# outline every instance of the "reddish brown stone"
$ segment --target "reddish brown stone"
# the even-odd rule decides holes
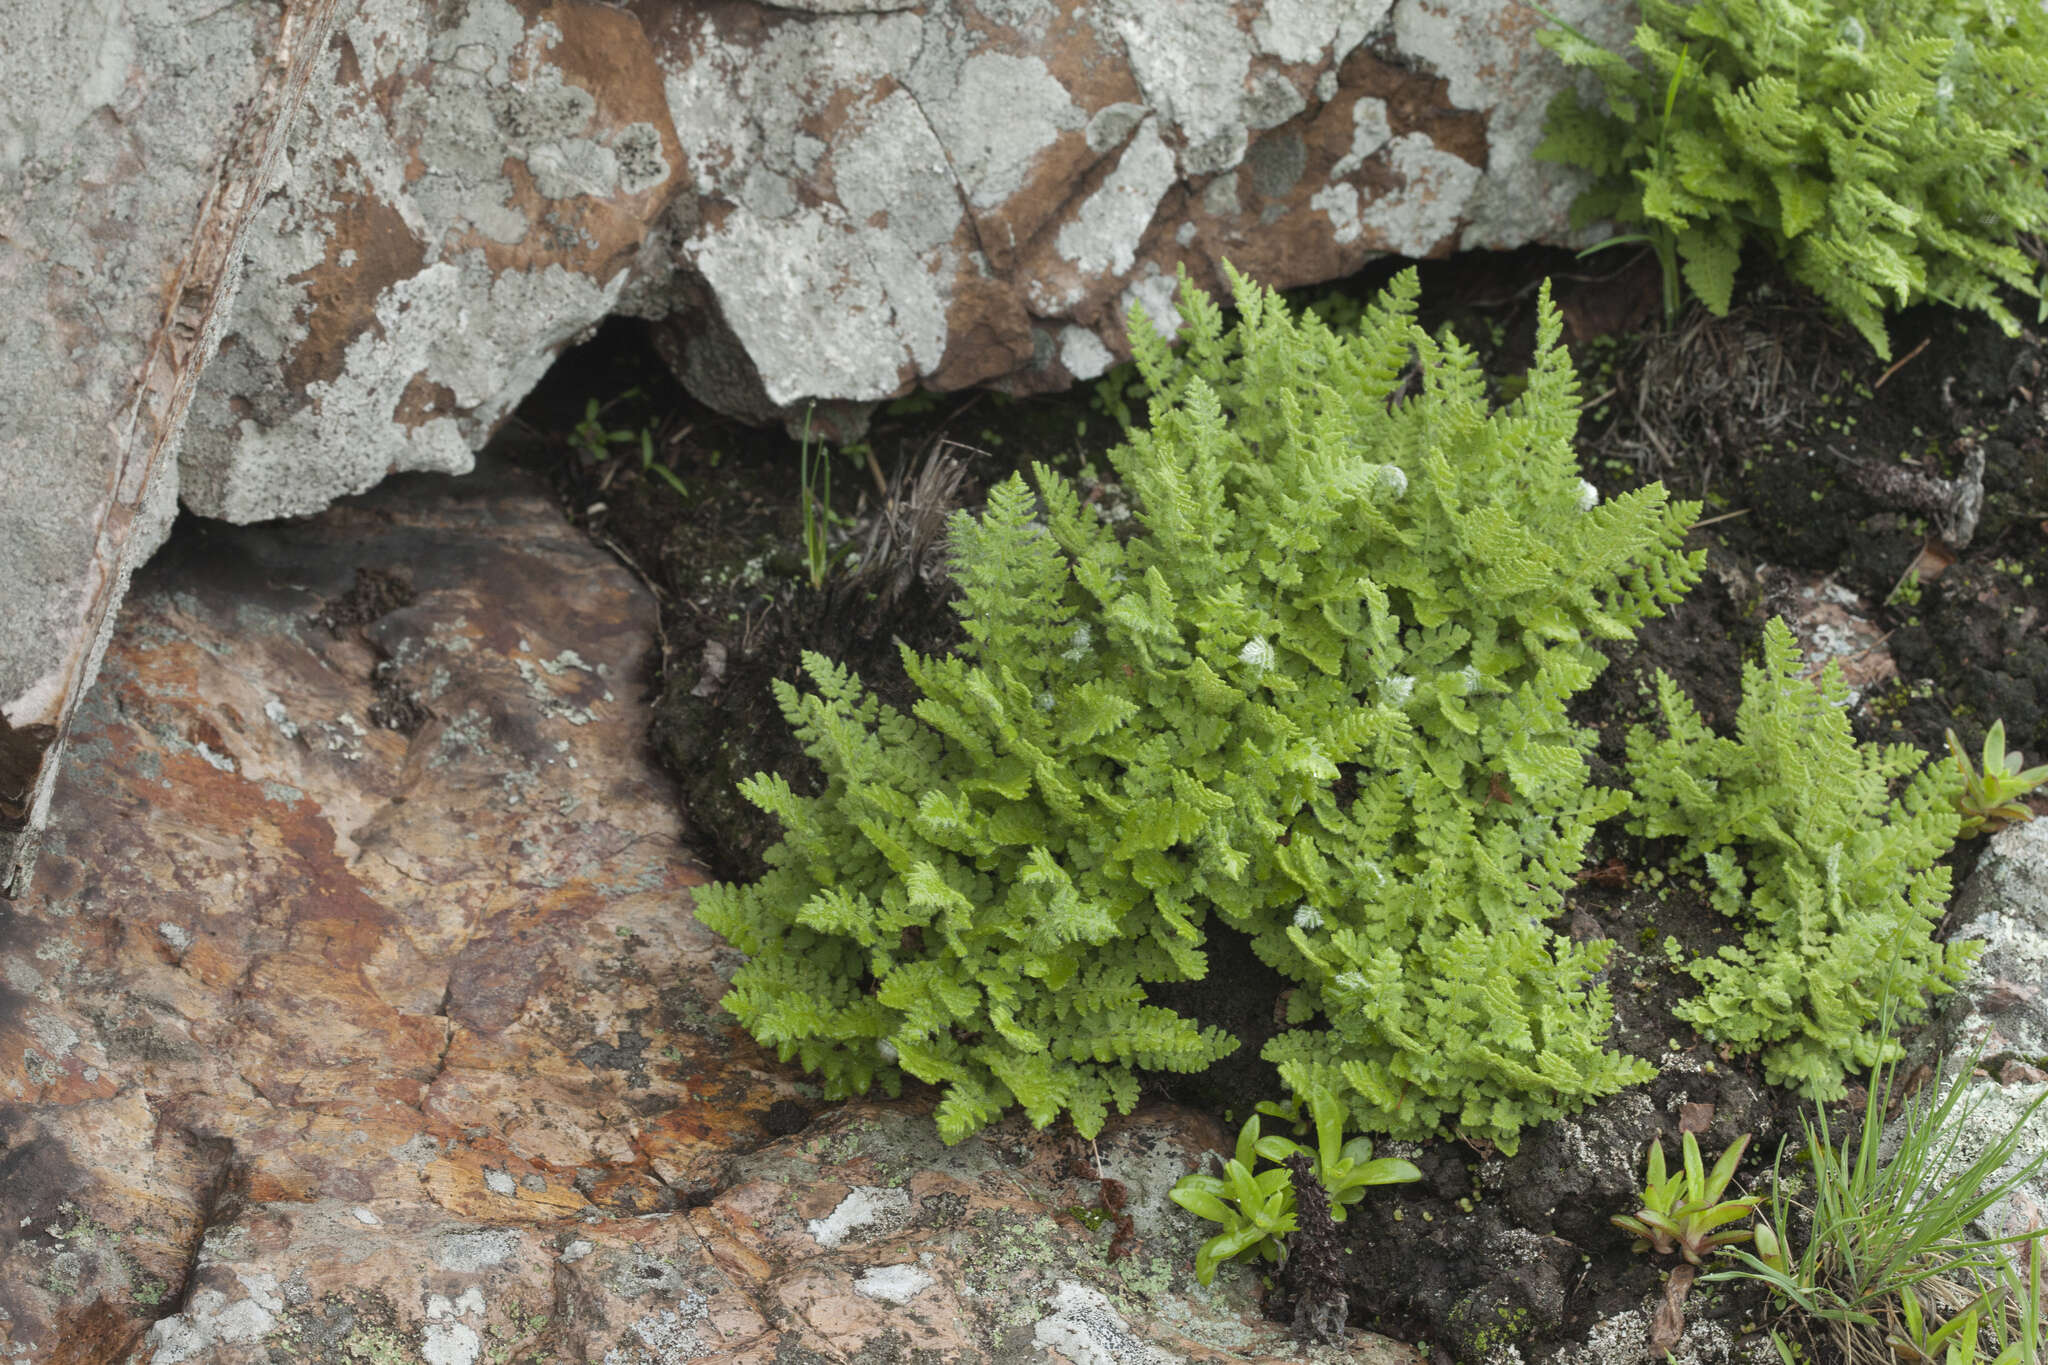
[[[34,892],[0,930],[0,1342],[20,1361],[248,1362],[311,1359],[626,1361],[828,1359],[909,1345],[952,1360],[987,1354],[1004,1331],[1055,1349],[1108,1322],[1187,1360],[1287,1358],[1273,1325],[1258,1323],[1244,1283],[1161,1313],[1151,1304],[1162,1283],[1188,1290],[1199,1230],[1163,1193],[1219,1133],[1171,1110],[1114,1124],[1100,1148],[1136,1213],[1134,1254],[1109,1263],[1099,1237],[1060,1211],[1096,1198],[1100,1182],[1075,1176],[1070,1141],[1012,1123],[946,1150],[923,1103],[826,1107],[797,1135],[770,1139],[768,1109],[805,1092],[716,1009],[728,950],[688,915],[692,871],[668,787],[647,765],[638,677],[654,611],[629,573],[584,541],[525,478],[497,469],[433,499],[401,484],[298,525],[194,533],[138,584],[83,720]],[[432,718],[409,735],[366,725],[379,656],[399,660]],[[412,591],[382,596],[338,635],[315,622],[367,568],[401,571]],[[1360,1360],[1400,1359],[1369,1341]]]

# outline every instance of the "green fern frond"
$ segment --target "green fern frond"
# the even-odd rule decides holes
[[[1667,738],[1637,726],[1627,740],[1636,830],[1647,837],[1681,836],[1687,857],[1702,857],[1717,890],[1714,904],[1741,924],[1741,941],[1686,966],[1702,990],[1676,1012],[1706,1035],[1746,1052],[1761,1052],[1767,1079],[1824,1100],[1841,1095],[1844,1074],[1878,1060],[1880,1002],[1888,994],[1911,1018],[1931,995],[1947,992],[1970,962],[1974,944],[1939,945],[1932,937],[1948,890],[1948,871],[1934,864],[1954,841],[1958,821],[1936,798],[1924,754],[1907,746],[1858,745],[1847,722],[1848,693],[1832,663],[1816,684],[1803,676],[1804,660],[1788,627],[1775,618],[1766,624],[1761,661],[1746,668],[1734,740],[1713,736],[1667,676],[1658,689]],[[1894,798],[1891,783],[1916,772],[1904,793]]]
[[[1125,535],[1108,531],[1050,469],[997,487],[981,515],[956,518],[952,543],[967,645],[945,659],[903,654],[918,699],[907,713],[883,705],[848,670],[814,657],[779,702],[827,781],[817,797],[763,775],[744,790],[786,826],[760,884],[705,889],[699,916],[747,952],[726,1004],[752,1033],[844,1095],[911,1076],[941,1086],[940,1133],[953,1142],[1014,1105],[1040,1125],[1064,1117],[1088,1135],[1135,1101],[1142,1072],[1201,1069],[1236,1044],[1150,1001],[1148,987],[1210,972],[1204,924],[1219,914],[1299,986],[1272,1055],[1341,1087],[1357,1118],[1384,1132],[1466,1131],[1511,1146],[1520,1127],[1586,1103],[1643,1074],[1604,1046],[1612,1004],[1596,981],[1601,957],[1550,930],[1593,829],[1627,798],[1589,784],[1586,740],[1566,712],[1605,662],[1590,641],[1628,636],[1700,575],[1681,543],[1697,508],[1646,489],[1601,502],[1580,479],[1573,449],[1578,381],[1548,289],[1538,299],[1537,353],[1520,398],[1495,410],[1471,347],[1416,323],[1417,277],[1404,271],[1345,334],[1294,317],[1279,298],[1232,274],[1237,323],[1184,287],[1181,349],[1135,317],[1132,343],[1152,394],[1151,421],[1110,455],[1137,512]]]
[[[1584,103],[1568,90],[1551,104],[1539,156],[1587,168],[1595,179],[1572,207],[1575,228],[1605,219],[1646,233],[1671,272],[1683,256],[1684,282],[1716,312],[1727,311],[1736,261],[1744,244],[1760,245],[1888,357],[1883,314],[1930,298],[1981,310],[2005,327],[2012,316],[1998,297],[1998,284],[2036,296],[2031,270],[2003,270],[2016,237],[2048,226],[2048,130],[2038,113],[2048,102],[2048,15],[2025,3],[1994,20],[1985,6],[1954,0],[1872,10],[1839,0],[1658,0],[1646,4],[1633,44],[1644,70],[1561,26],[1539,38],[1570,65],[1597,73],[1605,106]]]

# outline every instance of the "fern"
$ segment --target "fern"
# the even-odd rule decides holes
[[[1817,685],[1801,677],[1802,659],[1788,627],[1775,618],[1767,624],[1761,661],[1747,668],[1734,739],[1713,735],[1670,679],[1660,675],[1658,691],[1667,737],[1638,726],[1628,737],[1629,771],[1636,793],[1632,828],[1647,837],[1680,837],[1683,858],[1701,860],[1715,906],[1741,927],[1741,941],[1708,958],[1681,964],[1703,988],[1677,1012],[1709,1037],[1745,1052],[1761,1052],[1767,1080],[1824,1100],[1844,1094],[1844,1074],[1896,1059],[1901,1051],[1877,1020],[1887,994],[1908,1018],[1959,980],[1980,945],[1965,940],[1944,947],[1932,937],[1949,891],[1949,871],[1934,864],[1953,842],[1959,827],[1948,770],[1925,768],[1926,755],[1910,746],[1857,745],[1849,732],[1847,690],[1832,662]]]
[[[1048,469],[997,488],[980,517],[957,517],[951,534],[967,642],[950,658],[903,657],[921,699],[905,715],[880,704],[841,668],[808,658],[809,693],[784,689],[783,709],[826,776],[816,797],[763,775],[743,790],[786,825],[759,885],[707,887],[698,916],[748,953],[727,1005],[763,1041],[820,1073],[833,1096],[914,1077],[943,1088],[938,1124],[950,1142],[1015,1106],[1040,1125],[1064,1115],[1086,1136],[1135,1101],[1142,1072],[1201,1069],[1236,1043],[1148,1001],[1145,988],[1221,969],[1205,950],[1212,918],[1248,934],[1261,957],[1300,983],[1273,1057],[1292,1075],[1325,1074],[1365,1127],[1407,1136],[1452,1129],[1512,1147],[1518,1129],[1647,1076],[1645,1065],[1606,1051],[1605,945],[1573,945],[1549,927],[1593,827],[1627,797],[1588,785],[1585,737],[1565,711],[1603,663],[1590,641],[1625,638],[1696,579],[1700,562],[1677,547],[1696,510],[1653,487],[1598,504],[1572,457],[1577,385],[1546,290],[1537,358],[1518,401],[1491,412],[1472,352],[1416,325],[1413,272],[1399,276],[1344,337],[1233,274],[1237,322],[1184,283],[1180,350],[1134,316],[1133,351],[1151,397],[1148,422],[1110,456],[1138,504],[1135,536],[1115,535]],[[1396,400],[1412,366],[1421,388]]]
[[[2012,336],[2020,323],[1998,298],[1998,285],[2038,298],[2030,266],[2014,239],[2048,226],[2048,136],[2039,114],[2048,103],[2048,18],[2038,5],[1976,0],[1645,0],[1634,42],[1640,69],[1561,24],[1540,37],[1565,63],[1594,71],[1605,93],[1601,106],[1586,106],[1569,88],[1554,100],[1538,157],[1583,167],[1595,177],[1572,211],[1577,227],[1605,218],[1642,232],[1665,262],[1667,314],[1677,310],[1679,280],[1718,315],[1727,312],[1744,244],[1762,245],[1889,359],[1884,313],[1929,299],[1985,312]]]

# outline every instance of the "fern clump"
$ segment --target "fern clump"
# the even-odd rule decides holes
[[[1678,274],[1714,314],[1726,314],[1742,246],[1756,239],[1889,359],[1883,313],[1928,299],[1984,311],[2012,336],[2020,323],[1997,296],[2000,284],[2035,296],[2031,264],[2013,240],[2048,225],[2048,127],[2048,16],[2031,0],[1645,0],[1634,40],[1643,68],[1560,25],[1542,38],[1565,62],[1592,69],[1605,89],[1601,107],[1585,106],[1569,88],[1553,102],[1538,157],[1589,168],[1596,181],[1572,208],[1576,226],[1606,219],[1640,230],[1665,264],[1667,312],[1676,311]]]
[[[1577,380],[1545,290],[1537,357],[1520,398],[1492,412],[1473,352],[1417,326],[1409,271],[1343,337],[1234,275],[1237,324],[1184,282],[1185,347],[1177,354],[1138,314],[1132,344],[1152,396],[1149,423],[1109,457],[1138,508],[1121,535],[1046,467],[996,488],[982,516],[957,515],[951,537],[966,643],[951,657],[903,656],[921,698],[908,715],[881,704],[844,670],[810,657],[810,691],[780,688],[781,705],[826,779],[814,797],[763,774],[742,789],[785,825],[762,881],[701,892],[698,917],[749,955],[725,1002],[755,1036],[819,1074],[834,1097],[915,1077],[942,1087],[941,1134],[954,1141],[1017,1104],[1040,1126],[1065,1113],[1085,1136],[1135,1101],[1141,1071],[1203,1068],[1235,1043],[1146,1000],[1148,984],[1204,977],[1206,930],[1219,920],[1249,935],[1259,955],[1301,984],[1271,1056],[1302,1094],[1327,1086],[1366,1129],[1413,1137],[1449,1127],[1511,1147],[1519,1128],[1646,1077],[1646,1065],[1604,1050],[1611,1001],[1595,980],[1609,945],[1573,943],[1548,928],[1595,822],[1623,808],[1626,794],[1592,787],[1566,704],[1603,664],[1591,641],[1624,638],[1696,580],[1700,563],[1678,546],[1697,509],[1651,486],[1601,504],[1573,462]]]
[[[1648,837],[1679,836],[1684,858],[1703,858],[1715,907],[1743,926],[1742,942],[1684,966],[1703,989],[1675,1012],[1707,1036],[1744,1053],[1761,1051],[1766,1079],[1823,1101],[1843,1095],[1845,1073],[1895,1060],[1902,1052],[1879,1022],[1887,996],[1907,1019],[1960,979],[1980,945],[1970,940],[1941,945],[1932,936],[1950,891],[1950,871],[1934,863],[1956,840],[1959,825],[1951,779],[1915,746],[1856,744],[1846,713],[1849,697],[1837,667],[1830,662],[1817,685],[1801,676],[1801,654],[1786,624],[1775,618],[1766,625],[1761,662],[1747,667],[1734,739],[1715,736],[1669,677],[1659,674],[1658,692],[1667,738],[1637,726],[1628,739],[1629,773],[1636,792],[1632,829]]]

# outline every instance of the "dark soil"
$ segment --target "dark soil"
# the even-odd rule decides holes
[[[1612,782],[1628,726],[1651,719],[1655,673],[1671,673],[1713,725],[1733,722],[1743,661],[1802,576],[1828,575],[1884,638],[1851,662],[1896,661],[1869,674],[1853,717],[1860,736],[1940,750],[1951,725],[1974,752],[1991,720],[2004,717],[2009,745],[2036,754],[2048,741],[2048,378],[2037,338],[2007,339],[1983,319],[1928,308],[1895,319],[1890,366],[1804,300],[1755,296],[1722,321],[1694,313],[1672,332],[1657,331],[1654,265],[1618,260],[1595,272],[1565,253],[1533,250],[1422,265],[1425,321],[1453,325],[1505,389],[1532,352],[1537,283],[1552,277],[1589,400],[1580,443],[1585,475],[1607,493],[1654,478],[1707,506],[1691,544],[1709,551],[1709,574],[1687,600],[1621,648],[1574,714],[1597,735],[1594,780]],[[1119,433],[1095,391],[1018,400],[991,393],[924,396],[878,409],[864,448],[833,454],[832,545],[864,551],[867,561],[814,590],[803,567],[797,444],[783,432],[745,428],[689,402],[633,324],[617,322],[563,361],[521,412],[527,449],[554,477],[570,514],[645,579],[663,606],[653,741],[678,782],[697,851],[720,876],[750,878],[779,831],[734,792],[738,779],[768,769],[815,790],[816,773],[779,716],[771,684],[798,679],[804,649],[845,663],[896,706],[911,702],[897,648],[941,653],[958,640],[939,553],[927,535],[908,553],[879,554],[876,530],[886,491],[942,447],[967,463],[953,502],[972,509],[995,481],[1038,459],[1082,480],[1089,497],[1117,499],[1104,455]],[[1587,1332],[1603,1319],[1652,1307],[1672,1266],[1635,1252],[1608,1217],[1633,1210],[1648,1141],[1695,1130],[1709,1161],[1742,1133],[1752,1135],[1750,1174],[1799,1131],[1802,1102],[1764,1085],[1751,1060],[1722,1056],[1670,1013],[1691,987],[1664,959],[1665,937],[1706,953],[1733,937],[1670,852],[1609,828],[1596,842],[1561,928],[1613,941],[1614,1046],[1658,1062],[1660,1078],[1525,1136],[1514,1157],[1455,1141],[1399,1146],[1424,1179],[1375,1190],[1300,1261],[1310,1292],[1283,1275],[1268,1298],[1274,1316],[1315,1325],[1339,1311],[1351,1325],[1424,1344],[1435,1362],[1592,1362]],[[1159,1076],[1155,1091],[1238,1123],[1281,1086],[1259,1055],[1287,982],[1212,934],[1215,957],[1251,967],[1153,991],[1155,1001],[1230,1030],[1244,1046],[1199,1077]],[[1761,1297],[1708,1283],[1687,1300],[1688,1350],[1710,1337],[1697,1324],[1718,1320],[1732,1343],[1765,1320]],[[1404,263],[1389,262],[1313,297],[1340,315]],[[599,453],[571,437],[595,396],[606,428],[634,433]],[[644,467],[637,434],[644,426],[653,456],[674,478]],[[1981,476],[1982,502],[1970,527],[1965,486]]]

